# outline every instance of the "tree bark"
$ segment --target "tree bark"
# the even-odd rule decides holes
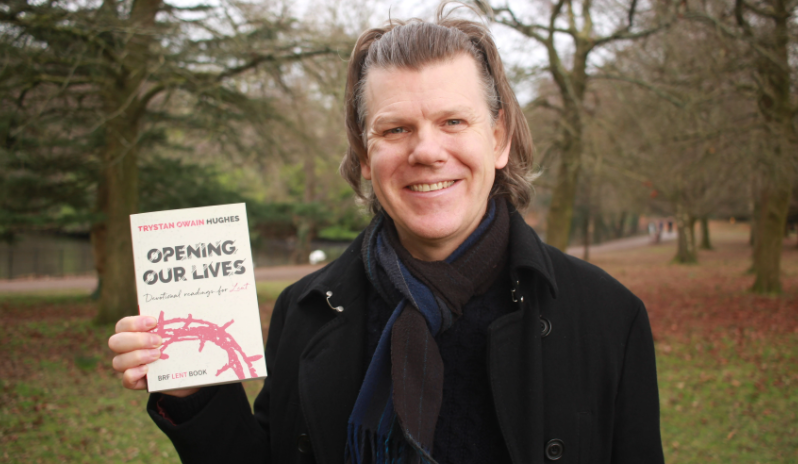
[[[562,130],[563,150],[561,154],[561,160],[547,218],[546,242],[563,251],[567,249],[569,242],[574,210],[574,202],[581,165],[582,148],[583,150],[581,119],[578,114],[578,110],[574,108],[570,117],[565,119],[565,126]]]
[[[105,227],[104,266],[98,311],[96,322],[100,324],[111,324],[123,317],[138,313],[129,216],[138,212],[138,148],[140,128],[145,108],[139,105],[138,97],[147,78],[150,48],[154,35],[150,33],[161,5],[161,0],[135,0],[131,7],[129,19],[126,23],[126,40],[123,62],[119,73],[103,91],[104,108],[107,119],[105,126],[106,147],[103,156],[104,179],[106,198],[101,204],[105,205]]]
[[[713,248],[711,244],[709,228],[708,223],[708,216],[705,215],[700,218],[701,228],[701,237],[702,237],[701,241],[700,248],[704,250],[712,250]]]
[[[756,276],[752,291],[761,294],[779,294],[782,290],[780,275],[780,263],[783,239],[782,232],[785,225],[789,204],[791,187],[786,181],[782,181],[781,185],[765,184],[762,189],[760,196],[759,216],[755,223],[756,227],[753,256],[753,269]]]
[[[101,324],[114,323],[122,317],[138,313],[131,234],[129,222],[129,216],[138,212],[138,175],[136,139],[138,129],[137,125],[125,128],[118,124],[109,124],[109,131],[119,131],[109,140],[106,158],[106,170],[105,175],[108,182],[107,196],[105,254],[105,263],[97,322]],[[122,118],[118,118],[119,122],[123,122]]]
[[[691,219],[689,214],[685,212],[681,205],[677,205],[675,209],[676,211],[675,217],[678,235],[677,244],[677,253],[673,260],[677,263],[682,264],[692,264],[697,262],[694,248],[691,244],[690,232],[691,224]]]
[[[296,216],[294,220],[297,228],[297,241],[296,246],[292,255],[292,261],[296,264],[307,264],[309,261],[309,256],[311,252],[311,242],[316,236],[316,214],[318,213],[313,204],[316,199],[316,189],[315,156],[313,151],[309,147],[305,152],[303,162],[304,184],[303,201],[306,207],[304,212]]]
[[[97,286],[92,294],[92,299],[99,299],[102,287],[102,279],[105,274],[106,250],[106,238],[107,234],[106,223],[106,219],[104,218],[93,223],[90,230],[90,239],[94,261],[94,265],[98,278]],[[102,175],[98,183],[95,213],[104,214],[107,209],[107,191],[105,182]]]
[[[617,225],[615,232],[615,238],[618,239],[623,238],[626,226],[627,216],[627,211],[622,211],[618,220]]]
[[[589,250],[591,242],[591,236],[593,232],[594,225],[593,221],[593,217],[590,211],[590,207],[587,207],[583,222],[583,243],[584,241],[583,260],[585,261],[589,261]]]
[[[766,294],[777,294],[781,292],[780,263],[784,229],[788,213],[794,174],[791,170],[795,151],[795,134],[792,120],[790,67],[788,51],[790,47],[789,22],[791,17],[786,0],[773,1],[773,28],[757,40],[771,53],[771,57],[759,57],[756,70],[759,80],[759,109],[767,124],[765,141],[770,150],[764,155],[765,176],[759,188],[759,210],[756,223],[753,258],[753,267],[756,277],[752,292]]]

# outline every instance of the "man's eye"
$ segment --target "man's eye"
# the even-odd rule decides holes
[[[405,129],[401,127],[397,127],[395,128],[390,129],[386,131],[385,130],[385,134],[397,134],[405,132]]]
[[[450,119],[446,121],[446,125],[452,126],[455,125],[459,125],[463,123],[463,121],[459,119]]]

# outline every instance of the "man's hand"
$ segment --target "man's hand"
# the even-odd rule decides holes
[[[116,333],[110,337],[108,344],[111,350],[117,354],[113,359],[113,369],[123,374],[123,386],[128,389],[137,390],[146,389],[146,375],[148,371],[148,364],[158,359],[161,354],[160,348],[163,342],[161,337],[148,331],[156,327],[157,323],[156,318],[149,316],[132,316],[121,319],[116,325]],[[174,396],[184,397],[197,392],[198,388],[170,390],[162,393]]]

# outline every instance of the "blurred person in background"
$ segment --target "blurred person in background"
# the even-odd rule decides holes
[[[495,43],[485,25],[444,15],[442,7],[435,22],[395,21],[361,34],[350,60],[346,88],[346,126],[350,145],[339,170],[374,214],[372,222],[341,257],[284,290],[273,309],[265,355],[269,374],[252,410],[240,383],[151,394],[146,410],[171,439],[183,462],[324,463],[546,463],[663,463],[653,341],[644,304],[606,272],[544,244],[519,213],[530,203],[533,147],[527,122],[506,77]],[[147,332],[155,326],[154,318],[137,316],[122,319],[108,344],[117,354],[113,362],[128,389],[145,389],[147,364],[158,358],[161,339]]]

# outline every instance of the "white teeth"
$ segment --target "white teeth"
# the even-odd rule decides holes
[[[412,191],[419,192],[423,192],[434,191],[442,189],[447,188],[454,184],[455,181],[446,181],[430,184],[419,184],[411,185],[410,188]]]

